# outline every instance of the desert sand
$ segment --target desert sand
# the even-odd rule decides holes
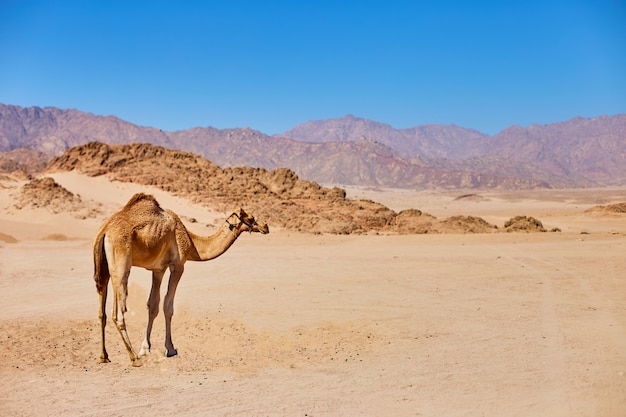
[[[158,316],[152,336],[153,348],[142,367],[133,369],[112,321],[107,325],[107,347],[112,363],[98,364],[99,346],[98,298],[92,276],[91,242],[100,223],[139,191],[154,193],[162,206],[175,210],[195,233],[211,234],[229,213],[215,212],[151,188],[70,173],[52,175],[63,187],[94,203],[94,215],[14,207],[20,181],[0,183],[0,286],[3,300],[0,312],[0,416],[84,415],[89,416],[477,416],[626,416],[626,214],[584,213],[594,205],[626,202],[626,189],[513,191],[416,191],[347,187],[348,196],[378,201],[396,210],[416,208],[436,216],[475,215],[500,226],[513,215],[538,217],[547,229],[558,227],[562,232],[418,235],[315,235],[271,228],[270,235],[244,234],[222,257],[206,263],[188,262],[176,296],[173,335],[178,357],[163,357],[163,315]],[[146,302],[151,282],[149,272],[134,267],[130,277],[127,323],[133,345],[139,349],[147,320]]]

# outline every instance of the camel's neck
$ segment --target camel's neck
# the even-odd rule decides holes
[[[192,249],[189,258],[192,261],[205,261],[213,259],[221,255],[228,250],[238,237],[239,233],[235,230],[230,230],[229,224],[225,223],[215,234],[205,237],[197,235],[189,231],[188,232],[195,250]]]

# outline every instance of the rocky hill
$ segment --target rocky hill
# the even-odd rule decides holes
[[[289,229],[314,232],[343,233],[365,232],[376,226],[380,229],[387,225],[395,213],[381,205],[369,202],[355,202],[346,199],[344,190],[323,188],[314,183],[300,180],[293,171],[285,169],[270,171],[259,168],[222,168],[195,154],[147,144],[113,145],[92,142],[68,150],[62,155],[52,160],[46,171],[63,171],[76,170],[91,176],[106,175],[113,180],[131,182],[154,186],[177,195],[222,211],[230,211],[242,206],[274,225]],[[364,205],[363,216],[354,216],[355,204]]]
[[[95,142],[90,142],[70,149],[52,160],[45,171],[52,172],[76,170],[90,176],[105,175],[114,181],[131,182],[154,186],[200,204],[226,212],[243,206],[269,224],[290,230],[317,233],[347,234],[352,233],[481,233],[498,231],[497,227],[478,218],[461,216],[441,220],[415,209],[396,212],[378,203],[368,200],[353,200],[346,198],[345,191],[339,188],[325,188],[314,182],[301,180],[293,171],[285,168],[270,171],[260,168],[238,167],[222,168],[199,155],[148,144],[112,145]],[[28,192],[32,194],[32,188],[41,186],[58,191],[50,182],[33,180]]]
[[[81,219],[90,218],[98,216],[102,216],[103,212],[99,204],[89,201],[83,201],[81,197],[72,193],[58,184],[51,177],[45,177],[41,178],[35,178],[29,181],[22,187],[14,207],[17,209],[32,208],[44,208],[54,214],[63,213],[70,213],[75,217]]]
[[[607,214],[612,215],[610,214],[622,215],[626,214],[626,202],[621,202],[623,203],[619,203],[607,205],[601,205],[595,206],[585,211],[586,213],[599,214]]]
[[[18,171],[28,174],[41,171],[46,167],[51,157],[48,155],[34,149],[28,148],[19,148],[4,152],[0,152],[0,173],[6,173]]]
[[[512,127],[492,137],[476,131],[455,126],[428,125],[407,129],[395,129],[388,125],[352,116],[302,124],[280,136],[271,137],[249,128],[236,129],[194,128],[182,131],[164,132],[156,128],[140,127],[111,116],[104,117],[78,111],[35,107],[25,108],[0,104],[0,151],[8,151],[18,148],[32,148],[49,155],[58,155],[66,149],[95,140],[106,144],[147,143],[197,153],[223,167],[252,166],[273,170],[286,166],[298,173],[299,177],[325,184],[340,184],[419,188],[499,188],[526,189],[540,187],[582,187],[626,184],[626,115],[588,119],[577,118],[566,122],[542,126]]]

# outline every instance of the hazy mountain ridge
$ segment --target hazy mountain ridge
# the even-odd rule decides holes
[[[626,184],[626,114],[612,116],[601,116],[594,118],[576,117],[567,121],[543,125],[534,124],[528,127],[511,126],[493,136],[455,126],[439,125],[428,125],[407,129],[394,129],[390,126],[348,115],[340,119],[308,122],[288,131],[284,135],[304,141],[337,140],[355,140],[358,135],[367,135],[400,151],[406,156],[418,157],[434,168],[446,171],[466,171],[501,177],[513,177],[538,180],[556,187],[585,187],[597,185],[617,185]]]
[[[382,123],[356,117],[352,115],[347,115],[342,118],[307,122],[285,132],[280,135],[304,142],[339,142],[354,141],[364,137],[373,138],[377,141],[392,148],[405,157],[419,156],[426,159],[446,158],[455,159],[466,157],[471,154],[471,150],[481,145],[490,136],[471,129],[467,129],[453,125],[424,125],[406,129],[396,129],[389,125]]]
[[[6,151],[18,148],[32,148],[51,155],[57,155],[74,146],[94,140],[101,140],[107,143],[118,143],[145,142],[148,137],[150,143],[166,146],[173,146],[167,134],[155,128],[137,126],[113,116],[99,116],[75,110],[64,110],[51,107],[42,108],[36,107],[23,108],[18,106],[0,104],[0,151]]]
[[[197,153],[221,166],[254,166],[272,170],[287,166],[303,178],[326,184],[343,184],[422,188],[442,187],[451,188],[482,188],[582,187],[626,184],[626,115],[604,116],[591,119],[575,118],[565,122],[527,127],[512,126],[492,137],[473,130],[451,125],[427,125],[406,129],[397,129],[385,124],[348,115],[342,118],[303,123],[279,136],[269,136],[250,128],[226,129],[199,127],[167,133],[156,128],[137,126],[113,116],[99,116],[74,110],[32,107],[28,108],[0,104],[0,152],[27,146],[50,155],[57,155],[66,149],[95,140],[108,144],[147,143]]]
[[[589,118],[576,117],[565,122],[542,125],[532,125],[527,128],[516,126],[509,127],[496,135],[485,144],[482,151],[482,155],[496,155],[513,161],[540,167],[555,175],[603,185],[626,185],[626,115],[592,117]]]

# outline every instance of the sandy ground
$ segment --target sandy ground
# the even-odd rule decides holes
[[[81,196],[101,203],[103,218],[78,219],[70,213],[52,215],[41,209],[14,210],[11,204],[18,183],[0,186],[0,288],[4,299],[0,311],[0,416],[86,415],[93,416],[149,416],[174,414],[196,416],[626,416],[626,215],[599,216],[582,213],[597,204],[626,201],[625,189],[542,192],[490,192],[455,201],[461,193],[348,188],[349,195],[377,200],[397,210],[413,206],[441,218],[460,213],[478,215],[497,225],[516,215],[536,215],[547,228],[560,227],[561,233],[517,234],[386,236],[335,236],[295,234],[274,229],[269,235],[243,235],[225,255],[208,263],[188,263],[177,294],[173,328],[178,357],[166,358],[162,355],[163,324],[161,315],[155,323],[152,352],[141,368],[133,368],[111,321],[107,329],[107,346],[112,362],[99,365],[99,331],[96,290],[92,279],[91,240],[101,220],[125,203],[139,187],[69,173],[54,175],[58,183]],[[133,344],[139,348],[147,319],[145,304],[151,283],[148,271],[132,270],[127,323]],[[196,232],[210,233],[225,216],[158,192],[161,204],[199,222],[187,225]]]

